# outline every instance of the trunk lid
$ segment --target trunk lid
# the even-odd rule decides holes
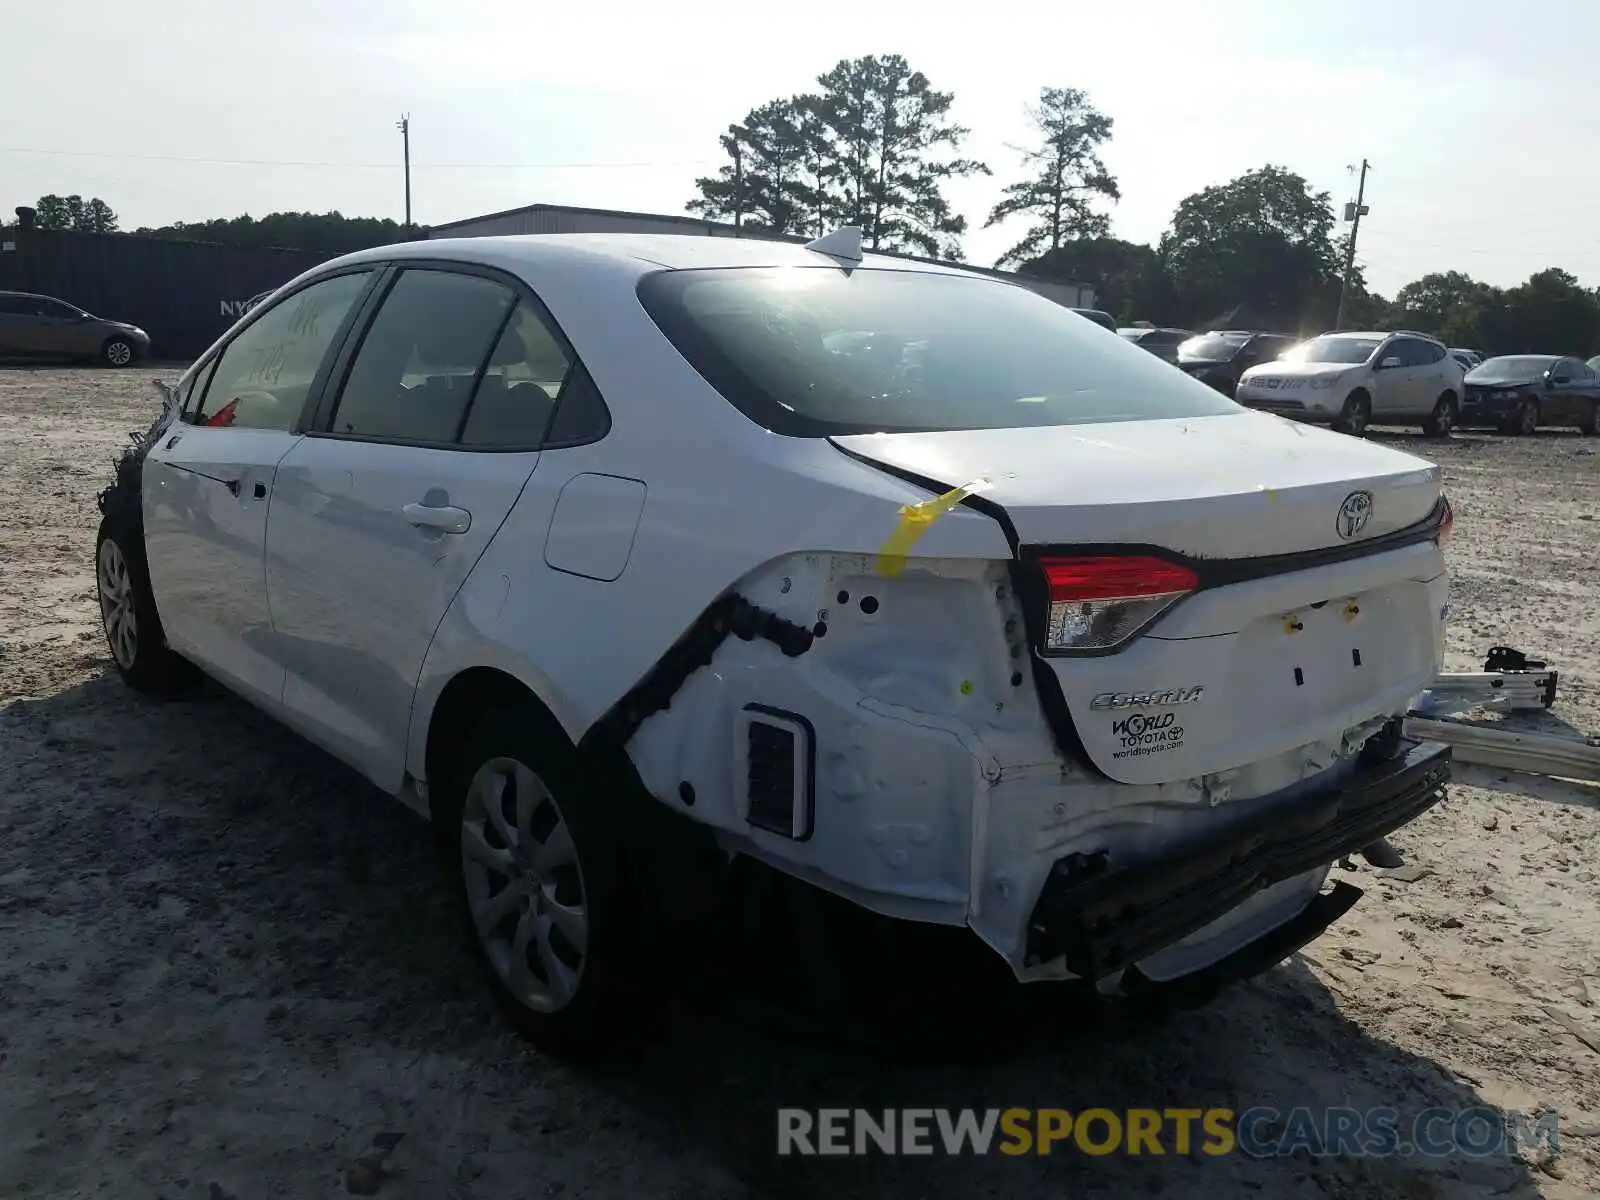
[[[1088,755],[1111,778],[1134,784],[1169,782],[1246,767],[1340,735],[1352,726],[1393,711],[1426,687],[1439,667],[1444,598],[1443,553],[1432,540],[1363,555],[1356,547],[1424,522],[1440,499],[1439,471],[1431,463],[1386,447],[1260,414],[1076,426],[834,437],[850,453],[952,487],[987,478],[983,499],[1004,508],[1019,538],[1022,555],[1156,554],[1186,562],[1200,576],[1200,587],[1171,606],[1142,634],[1101,655],[1046,656]]]

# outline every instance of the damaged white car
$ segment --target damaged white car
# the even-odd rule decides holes
[[[1448,748],[1404,741],[1398,717],[1441,669],[1450,511],[1435,466],[1397,451],[1252,412],[1025,288],[956,270],[861,253],[858,230],[804,246],[703,237],[563,235],[414,242],[356,253],[312,270],[255,307],[186,373],[105,494],[96,570],[115,665],[134,687],[164,691],[200,668],[437,822],[471,933],[499,996],[537,1037],[588,1031],[621,998],[660,860],[691,842],[653,832],[660,820],[727,855],[747,855],[892,918],[969,928],[1024,981],[1080,978],[1108,993],[1198,993],[1276,962],[1324,930],[1360,893],[1345,883],[1324,891],[1330,866],[1437,803],[1448,777]]]

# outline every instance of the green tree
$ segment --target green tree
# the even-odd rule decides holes
[[[1030,176],[1005,186],[1002,199],[989,213],[985,228],[1021,215],[1032,222],[1021,240],[998,258],[996,266],[1019,265],[1060,249],[1067,239],[1105,238],[1109,231],[1109,218],[1092,206],[1096,200],[1119,201],[1120,189],[1100,158],[1100,148],[1111,136],[1113,121],[1092,107],[1086,94],[1077,88],[1042,88],[1037,106],[1028,107],[1028,114],[1042,141],[1033,148],[1019,151]]]
[[[1464,273],[1452,270],[1427,274],[1401,288],[1395,295],[1391,317],[1394,325],[1434,334],[1443,334],[1452,321],[1459,322],[1463,316],[1474,312],[1486,301],[1491,300],[1496,290]]]
[[[1506,322],[1510,336],[1503,348],[1507,352],[1531,352],[1568,354],[1588,358],[1600,345],[1600,312],[1591,293],[1582,287],[1574,276],[1562,269],[1551,267],[1532,275],[1526,282],[1504,294]]]
[[[967,225],[965,217],[954,212],[942,193],[942,185],[950,179],[991,172],[984,164],[957,156],[968,130],[950,119],[954,93],[936,91],[923,73],[914,71],[901,55],[885,55],[842,60],[820,78],[817,108],[835,169],[828,189],[842,222],[862,226],[869,250],[919,251],[930,256],[960,258],[960,237]]]
[[[815,236],[838,224],[861,225],[868,249],[911,251],[957,258],[966,222],[943,197],[942,185],[950,179],[989,171],[983,164],[958,156],[968,131],[950,118],[953,94],[937,91],[899,55],[842,60],[818,80],[820,91],[760,105],[720,137],[728,160],[715,174],[696,181],[699,194],[686,205],[689,211],[717,219],[748,218],[753,229]]]
[[[178,222],[162,227],[142,227],[135,232],[147,236],[239,246],[309,249],[335,254],[425,237],[424,230],[387,219],[345,216],[335,211],[323,214],[282,212],[272,213],[258,219],[248,215],[197,222]]]
[[[1313,192],[1304,178],[1282,167],[1269,165],[1220,185],[1211,186],[1182,200],[1158,248],[1189,322],[1203,322],[1243,306],[1284,327],[1328,325],[1337,303],[1340,263],[1333,237],[1335,217],[1327,192]]]
[[[86,201],[78,194],[63,196],[49,194],[41,197],[35,206],[37,226],[42,229],[106,233],[117,229],[117,218],[111,207],[97,196]]]
[[[1163,325],[1179,321],[1182,316],[1176,294],[1164,263],[1153,247],[1110,237],[1073,238],[1017,266],[1020,274],[1054,281],[1089,283],[1096,289],[1096,305],[1126,323],[1144,319]]]
[[[800,132],[806,98],[771,101],[750,111],[742,122],[730,126],[719,140],[729,160],[715,175],[695,181],[701,195],[687,204],[687,210],[710,219],[730,221],[757,232],[798,235],[812,227],[815,193],[806,176],[813,165]]]

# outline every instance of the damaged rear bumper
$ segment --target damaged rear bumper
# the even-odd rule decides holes
[[[1054,862],[1026,925],[1025,960],[1029,966],[1061,959],[1073,976],[1100,981],[1198,932],[1272,886],[1327,865],[1366,846],[1421,814],[1442,799],[1450,774],[1450,748],[1439,744],[1410,744],[1397,758],[1364,766],[1345,783],[1321,795],[1297,798],[1241,822],[1126,866],[1113,866],[1105,852],[1069,855]],[[1250,943],[1212,968],[1212,973],[1239,977],[1272,964],[1253,961],[1270,949],[1276,962],[1317,936],[1355,901],[1348,888],[1335,903],[1316,900],[1292,921]]]

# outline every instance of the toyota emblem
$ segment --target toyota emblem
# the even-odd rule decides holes
[[[1372,494],[1367,490],[1353,492],[1346,496],[1339,507],[1336,523],[1337,532],[1341,539],[1350,540],[1360,535],[1368,523],[1373,510],[1374,502]]]

